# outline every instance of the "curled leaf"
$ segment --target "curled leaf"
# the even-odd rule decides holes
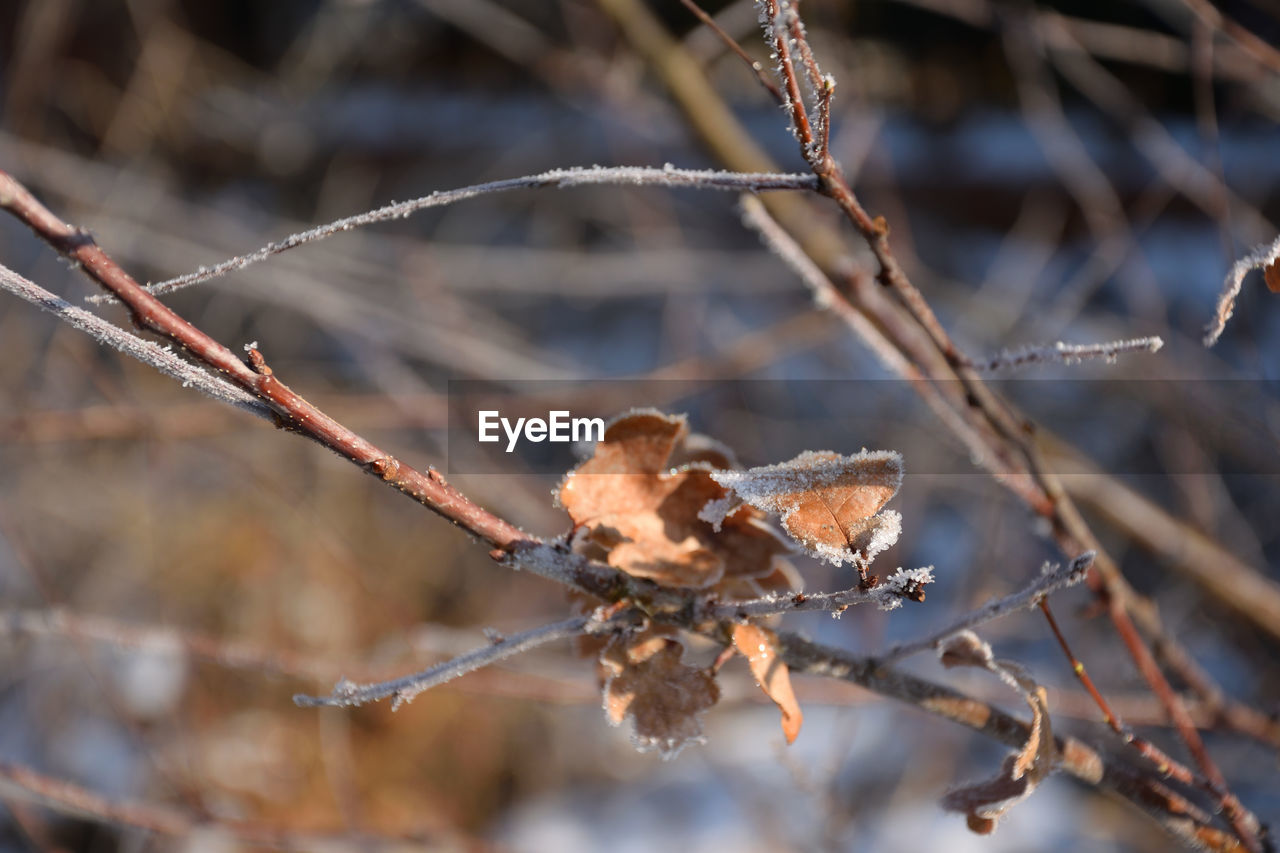
[[[835,564],[852,562],[865,567],[875,556],[898,540],[902,520],[896,512],[880,512],[900,487],[903,471],[901,455],[893,451],[864,451],[850,457],[827,451],[808,451],[787,462],[741,471],[714,471],[711,476],[749,506],[780,516],[784,529],[812,555]]]
[[[735,648],[744,655],[759,686],[780,709],[782,730],[788,744],[793,743],[798,735],[803,721],[803,715],[791,685],[788,666],[777,656],[777,637],[772,631],[754,624],[737,624],[733,626],[732,637]]]
[[[994,831],[997,820],[1014,805],[1029,796],[1053,768],[1057,754],[1048,712],[1046,691],[1017,664],[995,659],[990,646],[971,631],[964,630],[944,640],[939,647],[941,661],[947,667],[970,666],[985,669],[995,674],[1023,695],[1032,712],[1031,725],[1027,740],[1019,751],[1006,757],[999,771],[991,778],[955,789],[943,797],[942,806],[948,810],[965,813],[969,829],[979,834],[988,834]]]
[[[607,675],[603,691],[603,706],[607,717],[613,725],[620,725],[628,716],[632,719],[634,730],[633,740],[641,751],[657,750],[665,760],[674,758],[685,745],[704,742],[699,715],[717,702],[720,691],[711,673],[682,664],[683,646],[677,641],[666,637],[649,635],[638,638],[617,637],[601,653],[600,661]]]

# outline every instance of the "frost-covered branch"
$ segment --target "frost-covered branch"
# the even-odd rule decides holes
[[[664,167],[600,167],[557,169],[533,175],[500,180],[431,194],[420,198],[391,204],[294,234],[250,252],[188,274],[149,285],[145,288],[152,294],[161,295],[242,269],[289,250],[367,225],[404,218],[422,210],[445,206],[484,195],[520,189],[555,187],[562,188],[591,185],[636,186],[758,192],[772,190],[815,190],[819,184],[815,176],[805,174],[743,173],[715,170],[678,169],[669,165]],[[90,296],[90,302],[115,302],[113,295]]]
[[[900,607],[903,599],[922,600],[924,586],[934,581],[933,566],[908,570],[900,569],[876,586],[865,589],[858,587],[836,592],[777,594],[740,602],[714,603],[705,609],[707,617],[719,620],[738,620],[794,612],[826,611],[838,616],[851,606],[874,603],[882,610],[892,610]]]
[[[945,639],[962,631],[969,630],[1013,612],[1034,607],[1046,596],[1054,592],[1077,584],[1083,580],[1096,555],[1092,552],[1084,552],[1064,567],[1046,564],[1039,577],[1022,589],[1004,598],[993,600],[960,618],[950,625],[932,633],[927,637],[892,647],[877,657],[880,662],[889,663],[910,655],[934,648]]]
[[[816,306],[836,314],[872,351],[886,368],[900,375],[908,376],[914,371],[902,354],[867,317],[843,297],[830,279],[787,231],[770,214],[758,197],[744,194],[739,201],[743,224],[756,233],[763,244],[790,268],[810,290]]]
[[[1263,268],[1268,287],[1274,291],[1280,291],[1280,271],[1277,267],[1280,262],[1280,236],[1270,244],[1256,247],[1253,251],[1235,262],[1224,280],[1213,320],[1207,327],[1203,342],[1206,347],[1211,347],[1216,343],[1233,313],[1236,300],[1242,288],[1244,279],[1249,272],[1255,269]]]
[[[322,697],[300,694],[294,696],[294,702],[301,707],[350,707],[393,697],[392,710],[427,690],[494,663],[557,640],[570,638],[604,629],[605,624],[588,617],[575,617],[507,637],[414,674],[383,682],[361,685],[342,678],[336,685],[329,697]]]
[[[252,414],[268,419],[274,418],[271,409],[251,395],[223,379],[212,375],[207,371],[180,358],[170,349],[140,338],[82,308],[77,307],[0,264],[0,288],[17,296],[54,315],[78,330],[86,333],[102,344],[113,348],[141,362],[219,402],[228,403]]]
[[[1092,359],[1101,359],[1113,364],[1121,354],[1146,352],[1157,353],[1165,344],[1158,335],[1139,338],[1092,344],[1071,344],[1060,342],[1045,346],[1029,346],[1003,351],[980,360],[971,361],[968,365],[976,370],[988,372],[1020,368],[1031,365],[1046,363],[1075,364]]]

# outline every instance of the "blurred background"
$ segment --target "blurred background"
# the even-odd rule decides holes
[[[559,850],[1166,850],[1170,841],[1138,813],[1055,776],[983,839],[936,805],[946,788],[993,772],[1006,749],[843,684],[799,681],[807,723],[795,746],[783,748],[776,713],[735,663],[706,722],[708,744],[663,763],[604,722],[592,663],[554,646],[428,692],[393,715],[385,704],[345,712],[295,709],[294,692],[326,692],[337,678],[390,678],[484,643],[484,627],[509,633],[563,618],[569,605],[555,585],[496,567],[464,534],[323,450],[195,395],[7,296],[0,303],[0,848],[17,850],[462,849]],[[1198,341],[1233,258],[1274,236],[1280,209],[1280,5],[1273,0],[992,4],[983,0],[830,0],[803,8],[819,62],[838,80],[832,147],[868,208],[888,218],[899,258],[962,346],[975,356],[1025,344],[1162,335],[1164,351],[1108,364],[1036,367],[1005,388],[1041,401],[1067,442],[1050,456],[1128,577],[1230,696],[1258,710],[1252,732],[1210,731],[1209,747],[1243,800],[1265,820],[1279,820],[1280,623],[1223,602],[1244,574],[1279,580],[1280,299],[1250,278],[1221,344],[1207,352]],[[170,305],[233,350],[254,340],[280,377],[338,419],[416,466],[449,466],[456,486],[534,534],[556,536],[569,526],[549,495],[559,477],[536,460],[514,459],[500,474],[448,455],[449,382],[476,379],[517,399],[545,386],[602,389],[596,401],[689,411],[693,428],[730,442],[748,466],[780,461],[807,449],[898,448],[906,454],[902,540],[878,566],[937,566],[927,602],[898,611],[795,618],[790,625],[824,641],[868,654],[1019,587],[1057,553],[1023,507],[968,463],[967,453],[742,225],[732,194],[594,187],[495,194],[332,238],[167,298]],[[37,0],[0,6],[0,164],[142,280],[168,279],[331,219],[442,189],[580,164],[718,166],[608,15],[588,0],[279,0],[272,2]],[[748,70],[677,1],[648,2],[754,137],[788,171],[804,170],[784,118]],[[1186,757],[1087,592],[1055,598],[1068,637],[1118,711],[1158,745]],[[991,625],[983,635],[1048,685],[1057,728],[1106,739],[1043,622],[1025,613]],[[0,219],[0,262],[78,305],[93,286],[7,217]],[[13,790],[15,765],[138,809],[105,821],[35,804]],[[751,2],[706,3],[724,28],[767,65]],[[1021,700],[992,679],[957,677],[924,658],[907,666],[1024,714]],[[798,559],[808,590],[849,586],[848,574]],[[837,224],[833,207],[815,203],[813,216]]]

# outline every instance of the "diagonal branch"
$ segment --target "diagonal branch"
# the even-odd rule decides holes
[[[994,600],[962,617],[947,627],[935,632],[924,638],[894,646],[877,656],[877,660],[887,664],[911,655],[934,648],[948,637],[961,631],[971,629],[1016,611],[1033,608],[1049,594],[1075,585],[1083,581],[1096,556],[1094,552],[1085,552],[1064,566],[1045,566],[1040,575],[1024,588],[1004,598]]]
[[[807,174],[757,173],[679,169],[668,166],[663,168],[641,167],[603,167],[559,169],[533,175],[500,180],[451,190],[435,192],[420,198],[388,205],[363,213],[334,221],[267,244],[256,250],[182,276],[149,285],[145,289],[152,294],[161,295],[216,278],[266,260],[275,255],[360,227],[407,217],[422,210],[445,206],[484,195],[521,189],[556,187],[563,188],[593,185],[648,186],[726,191],[812,190],[817,188],[817,178]],[[114,302],[113,296],[96,296],[89,299],[94,302]]]
[[[589,617],[577,617],[512,635],[414,674],[387,681],[362,685],[341,678],[327,698],[297,693],[293,698],[299,707],[351,707],[393,697],[392,710],[396,710],[422,692],[504,659],[520,654],[551,642],[606,630],[608,623],[602,623]]]
[[[227,403],[262,418],[271,419],[276,415],[269,407],[242,389],[178,357],[172,350],[142,339],[87,311],[69,303],[0,264],[0,288],[17,296],[52,314],[98,341],[138,360],[219,402]]]

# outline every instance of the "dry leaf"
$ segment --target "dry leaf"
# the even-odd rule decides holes
[[[604,710],[612,725],[620,725],[629,715],[633,721],[635,742],[641,751],[658,750],[664,759],[672,759],[686,745],[703,741],[699,714],[714,705],[719,697],[719,689],[711,672],[681,664],[683,648],[678,641],[666,637],[649,635],[638,638],[616,638],[601,654],[600,661],[608,674],[604,687]]]
[[[768,629],[752,624],[735,624],[733,628],[732,640],[737,650],[746,657],[754,677],[761,688],[779,708],[782,716],[781,723],[784,735],[788,744],[793,743],[798,735],[803,721],[803,715],[792,688],[787,665],[777,657],[776,635]]]
[[[1276,260],[1264,267],[1264,280],[1269,290],[1274,293],[1280,293],[1280,260]]]
[[[854,456],[808,451],[788,462],[742,471],[714,471],[712,477],[746,503],[758,509],[779,515],[785,530],[812,555],[836,564],[851,561],[865,567],[879,552],[895,543],[900,532],[901,517],[895,512],[880,512],[901,486],[902,457],[893,451],[862,452]],[[716,517],[711,507],[704,508],[704,517]]]
[[[1049,719],[1046,691],[1019,666],[1012,662],[995,660],[990,646],[968,629],[944,640],[939,649],[941,660],[945,666],[973,666],[991,671],[1022,694],[1032,712],[1031,728],[1026,742],[1019,751],[1006,757],[998,773],[992,778],[953,790],[942,799],[942,806],[948,810],[965,813],[969,829],[981,835],[994,831],[997,820],[1018,802],[1029,796],[1053,768],[1057,753]]]
[[[672,459],[732,460],[728,451],[707,440],[689,436],[684,417],[639,410],[612,421],[590,457],[567,474],[556,495],[579,529],[573,545],[579,552],[632,574],[671,587],[708,588],[725,580],[727,588],[742,589],[743,579],[772,578],[778,574],[777,558],[789,550],[787,543],[763,523],[763,515],[749,507],[714,527],[698,515],[705,505],[726,499],[726,489],[714,480],[704,460],[673,467]]]

